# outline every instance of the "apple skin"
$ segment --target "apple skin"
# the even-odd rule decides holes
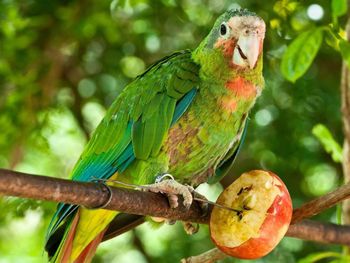
[[[281,179],[274,173],[266,171],[270,175],[276,179],[282,184],[276,186],[282,191],[276,197],[269,209],[267,210],[265,219],[259,230],[259,236],[248,240],[236,247],[231,247],[220,245],[212,238],[213,241],[220,250],[231,256],[243,259],[255,259],[260,258],[266,255],[274,249],[284,236],[287,231],[291,221],[293,209],[292,206],[292,202],[287,188]],[[252,172],[258,172],[257,170]],[[226,230],[230,232],[230,229]],[[231,234],[235,236],[235,233]]]

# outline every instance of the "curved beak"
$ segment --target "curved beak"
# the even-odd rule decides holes
[[[260,49],[260,39],[259,35],[254,33],[254,34],[243,35],[239,37],[238,41],[235,48],[233,56],[233,63],[240,66],[249,66],[250,69],[253,69],[255,66],[259,55]]]

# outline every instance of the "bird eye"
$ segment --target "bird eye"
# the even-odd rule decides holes
[[[228,28],[226,24],[227,23],[222,23],[220,27],[220,32],[221,36],[226,36],[228,32]]]

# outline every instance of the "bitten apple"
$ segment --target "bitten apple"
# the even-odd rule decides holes
[[[288,229],[292,215],[292,202],[288,190],[282,181],[278,176],[271,172],[259,170],[255,170],[243,174],[227,188],[222,192],[216,203],[232,208],[232,211],[218,207],[214,207],[210,219],[210,228],[211,238],[218,248],[228,255],[244,259],[255,259],[267,255],[278,244],[285,234]]]

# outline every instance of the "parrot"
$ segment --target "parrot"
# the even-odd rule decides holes
[[[209,33],[194,50],[185,50],[176,52],[159,60],[126,86],[113,102],[92,135],[71,173],[71,179],[75,181],[91,182],[96,179],[105,180],[107,185],[113,185],[112,180],[139,185],[150,185],[161,192],[172,192],[168,195],[170,207],[177,207],[176,194],[183,195],[184,205],[189,206],[193,201],[191,189],[205,182],[216,183],[228,173],[239,151],[246,129],[249,112],[264,88],[263,67],[263,44],[266,28],[263,19],[253,12],[246,9],[230,9],[220,15]],[[131,215],[104,209],[90,209],[76,205],[59,203],[47,230],[45,249],[50,262],[91,262],[99,244],[108,233],[108,228],[112,221],[121,229],[134,224],[141,216]]]

